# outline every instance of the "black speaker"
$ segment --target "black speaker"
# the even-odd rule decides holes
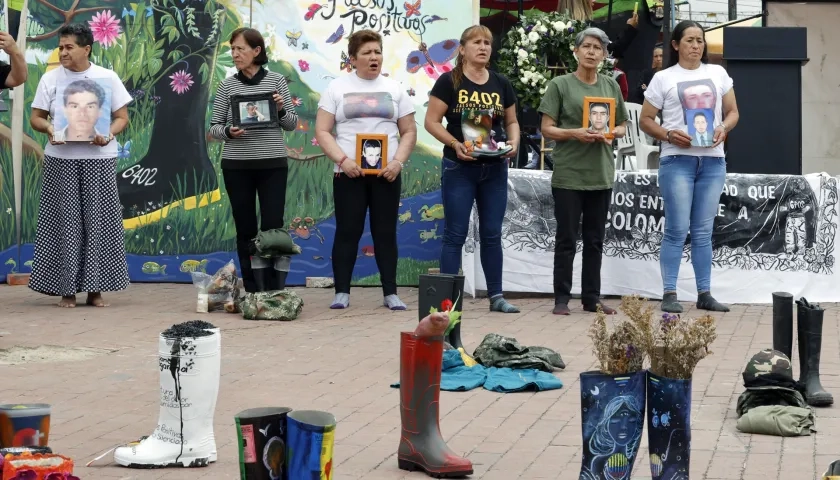
[[[723,57],[729,75],[733,78],[740,118],[737,127],[730,134],[726,142],[727,154],[727,171],[731,173],[802,175],[802,65],[807,62],[807,29],[800,27],[765,27],[759,28],[725,27],[723,33],[725,47]]]

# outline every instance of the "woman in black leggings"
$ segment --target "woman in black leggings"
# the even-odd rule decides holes
[[[267,71],[263,66],[268,62],[263,38],[257,30],[241,27],[233,32],[230,39],[231,53],[238,73],[224,80],[218,88],[213,107],[210,132],[212,136],[225,142],[221,162],[226,190],[229,198],[237,236],[237,248],[245,291],[250,292],[284,289],[290,265],[290,256],[279,257],[272,263],[258,256],[251,257],[251,242],[260,230],[265,231],[284,227],[284,213],[288,167],[283,130],[294,131],[298,120],[292,102],[291,95],[284,77],[277,73]],[[246,130],[232,125],[231,95],[273,94],[274,103],[267,106],[278,109],[280,128]],[[260,225],[257,218],[256,202],[259,194]],[[267,118],[270,112],[259,112]]]
[[[382,38],[377,32],[362,30],[350,35],[348,47],[349,58],[356,71],[333,80],[322,94],[316,120],[316,137],[324,152],[335,164],[334,193],[336,232],[332,254],[332,262],[336,294],[330,308],[348,308],[351,279],[363,230],[366,211],[370,210],[370,226],[384,297],[383,304],[392,310],[406,310],[406,305],[398,298],[396,279],[398,251],[396,234],[401,187],[401,172],[416,142],[416,130],[413,103],[403,87],[396,81],[381,75],[382,60]],[[365,175],[356,162],[356,134],[386,134],[388,138],[386,166],[378,175]],[[365,143],[362,149],[362,162],[367,167],[380,161],[382,149],[373,144]],[[331,135],[335,126],[337,137]]]

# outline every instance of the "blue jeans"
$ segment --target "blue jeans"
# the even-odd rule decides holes
[[[469,165],[443,158],[442,164],[443,168],[441,182],[444,213],[444,232],[440,263],[441,274],[458,274],[461,265],[462,251],[469,229],[470,214],[475,200],[479,217],[480,257],[486,280],[488,296],[493,296],[502,293],[502,273],[503,257],[501,241],[502,222],[505,214],[508,194],[507,190],[508,168],[507,162]]]
[[[724,157],[701,157],[681,155],[661,157],[658,176],[660,189],[664,202],[665,222],[664,235],[661,246],[660,259],[661,272],[665,292],[676,292],[676,286],[686,235],[691,232],[691,259],[695,274],[697,291],[702,292],[710,291],[712,255],[712,231],[726,177],[726,162]]]

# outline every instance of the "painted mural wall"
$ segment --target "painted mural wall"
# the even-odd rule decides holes
[[[332,197],[332,163],[323,154],[313,134],[318,100],[331,79],[350,73],[347,55],[347,37],[358,29],[369,28],[382,33],[384,41],[383,73],[400,82],[415,100],[418,144],[403,175],[398,234],[400,253],[398,280],[401,285],[416,285],[418,275],[437,265],[443,227],[439,188],[441,145],[421,128],[430,89],[441,73],[453,68],[460,31],[477,21],[478,1],[436,2],[381,0],[250,0],[150,0],[135,2],[116,0],[29,0],[26,53],[30,75],[19,101],[25,101],[21,219],[21,243],[16,242],[10,111],[0,112],[0,273],[30,271],[41,183],[44,135],[29,128],[29,110],[39,79],[48,70],[58,67],[57,33],[67,17],[73,22],[88,22],[95,34],[92,62],[116,70],[134,99],[129,108],[131,124],[119,137],[118,179],[131,281],[190,282],[190,271],[213,271],[235,258],[235,231],[220,171],[222,144],[206,137],[216,85],[235,72],[227,41],[235,28],[249,25],[264,33],[270,62],[266,68],[286,76],[300,120],[295,132],[285,132],[290,156],[285,223],[304,252],[293,259],[289,284],[304,284],[307,276],[332,276],[330,257],[335,228]],[[354,273],[355,284],[378,285],[373,244],[366,224]]]

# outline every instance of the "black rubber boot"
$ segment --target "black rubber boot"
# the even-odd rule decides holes
[[[282,290],[286,288],[286,282],[290,267],[290,256],[282,256],[274,259],[273,266],[273,270],[274,270],[272,278],[271,290]]]
[[[442,311],[442,303],[446,300],[454,302],[451,310],[461,312],[463,299],[464,275],[432,274],[421,274],[419,278],[418,299],[418,315],[420,320],[429,315],[431,307]],[[462,348],[463,346],[460,335],[462,319],[444,340],[454,348]]]
[[[836,460],[830,464],[828,468],[824,474],[822,480],[835,480],[840,479],[840,460]]]
[[[262,292],[269,291],[273,285],[274,270],[268,260],[257,256],[251,256],[251,268],[256,288],[255,292]]]
[[[801,298],[797,302],[797,329],[800,363],[800,380],[806,387],[806,402],[812,406],[828,406],[833,404],[833,396],[824,390],[820,381],[819,374],[824,310],[818,305],[810,305],[805,298]]]
[[[792,294],[785,292],[775,292],[772,294],[773,302],[773,349],[783,353],[790,359],[792,354],[793,332],[793,298]]]

